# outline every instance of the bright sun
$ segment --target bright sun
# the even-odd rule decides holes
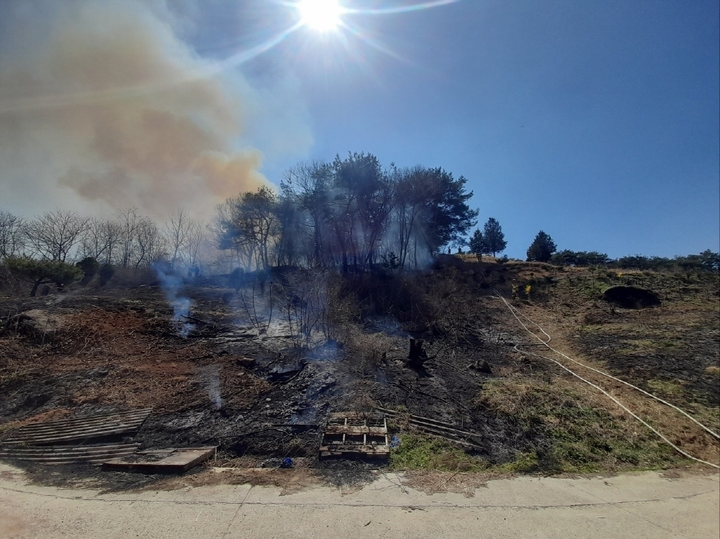
[[[327,32],[337,28],[341,21],[342,8],[337,0],[301,0],[297,3],[297,7],[300,13],[302,23],[319,32]]]

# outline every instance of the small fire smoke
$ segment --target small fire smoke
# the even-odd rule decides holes
[[[200,369],[200,378],[206,389],[210,400],[218,410],[222,408],[223,404],[221,395],[220,366],[216,365],[209,365]]]
[[[173,321],[178,325],[178,334],[185,339],[195,326],[188,320],[190,308],[192,304],[190,299],[181,295],[181,291],[183,284],[182,278],[172,272],[172,270],[163,264],[155,264],[153,268],[157,275],[166,298],[173,310]]]

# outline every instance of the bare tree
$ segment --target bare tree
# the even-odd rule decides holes
[[[395,185],[395,197],[396,201],[394,215],[396,226],[399,267],[405,267],[408,255],[412,252],[416,255],[418,237],[423,236],[423,225],[426,220],[426,209],[428,201],[432,198],[433,186],[432,176],[423,167],[416,167],[410,170],[396,171],[394,175]]]
[[[148,266],[166,256],[165,241],[156,224],[151,220],[147,218],[142,218],[137,222],[135,242],[136,243],[134,267]]]
[[[201,222],[195,221],[191,221],[189,225],[185,243],[184,256],[187,265],[191,269],[200,267],[200,251],[201,247],[206,240],[206,228]]]
[[[135,208],[128,208],[119,214],[118,217],[120,228],[120,242],[119,240],[120,256],[118,262],[123,267],[130,267],[134,256],[137,231],[140,219]]]
[[[301,219],[296,220],[298,225],[306,224],[305,228],[309,228],[312,239],[312,256],[309,257],[314,265],[319,265],[323,263],[326,257],[323,244],[327,219],[329,211],[330,168],[326,163],[316,162],[306,164],[300,164],[288,170],[282,183],[283,198],[289,201],[307,215],[306,223]],[[296,238],[304,233],[305,229],[297,229],[292,231],[284,229],[284,233],[293,234]]]
[[[234,247],[240,256],[241,252],[248,255],[249,261],[257,266],[266,269],[270,266],[271,253],[278,239],[279,231],[279,223],[276,211],[278,202],[277,197],[268,187],[260,187],[256,193],[248,192],[235,199],[230,199],[223,205],[218,207],[217,229],[220,248]]]
[[[27,229],[27,238],[34,252],[43,259],[54,261],[66,262],[70,256],[73,249],[79,242],[86,225],[87,221],[74,212],[68,211],[51,211],[43,214],[29,223]]]
[[[170,215],[169,219],[165,224],[163,233],[169,251],[171,267],[174,268],[176,264],[181,257],[187,245],[191,228],[194,228],[194,222],[189,218],[187,213],[183,210],[177,210]]]
[[[113,257],[117,252],[121,238],[122,228],[120,223],[103,219],[93,218],[88,221],[81,240],[81,251],[83,257],[90,257],[102,263],[112,263]]]
[[[25,220],[8,212],[0,211],[0,259],[17,256],[23,252],[26,240],[26,225]]]

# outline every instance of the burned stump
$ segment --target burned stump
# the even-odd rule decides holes
[[[409,342],[410,346],[408,358],[408,365],[412,368],[422,368],[423,364],[428,358],[426,351],[424,349],[424,340],[411,338]]]

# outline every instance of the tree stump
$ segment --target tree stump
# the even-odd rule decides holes
[[[408,358],[409,359],[408,363],[410,367],[414,368],[418,368],[422,367],[424,362],[427,358],[427,355],[424,349],[424,341],[420,339],[416,339],[410,338],[410,348]]]

